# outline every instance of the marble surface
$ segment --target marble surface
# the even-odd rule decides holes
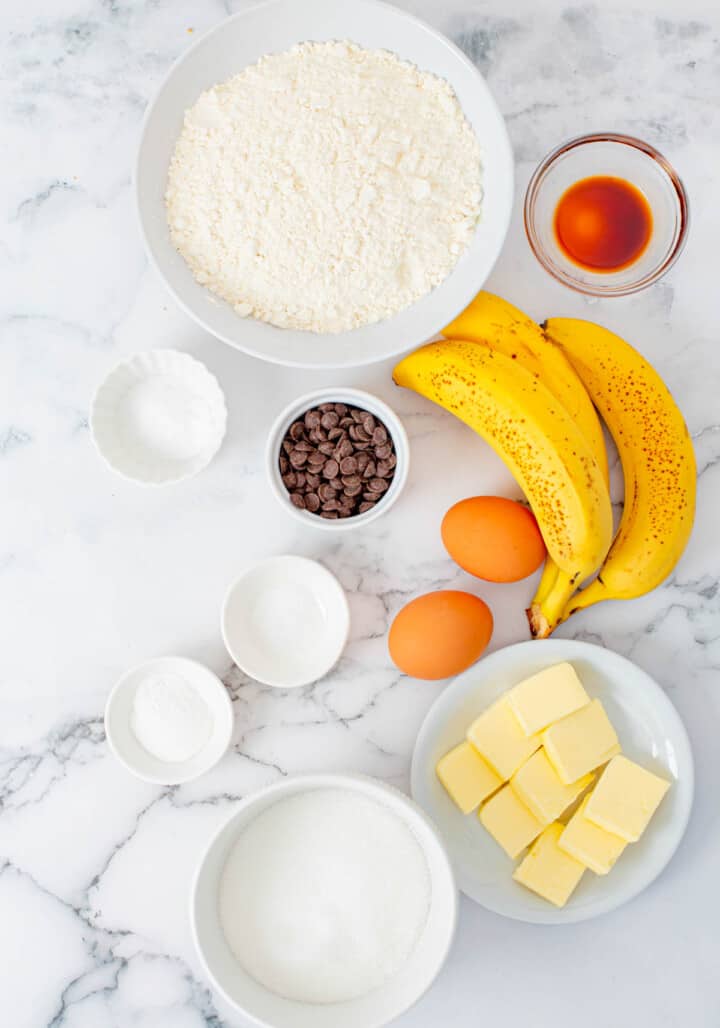
[[[204,981],[190,939],[186,907],[190,875],[209,836],[246,794],[289,773],[312,770],[364,771],[406,788],[410,753],[419,724],[443,685],[408,681],[389,665],[384,636],[391,614],[416,593],[442,586],[468,587],[488,600],[497,616],[493,648],[527,637],[522,611],[535,583],[488,587],[461,574],[443,551],[437,529],[442,512],[456,498],[483,491],[517,494],[505,468],[469,430],[411,394],[396,392],[383,365],[341,376],[344,383],[373,389],[396,405],[411,435],[413,466],[408,489],[393,512],[365,530],[337,539],[297,528],[271,497],[263,472],[262,445],[273,413],[299,392],[341,379],[263,366],[205,336],[174,306],[144,257],[133,210],[130,169],[144,107],[170,62],[204,30],[243,4],[216,0],[29,0],[6,7],[0,54],[2,128],[0,278],[0,1018],[10,1028],[242,1028]],[[720,10],[703,0],[610,0],[605,4],[413,0],[406,5],[448,34],[479,64],[506,115],[517,159],[518,201],[509,240],[489,284],[539,317],[573,313],[594,317],[632,339],[660,368],[686,415],[696,446],[700,473],[697,527],[680,567],[663,587],[636,603],[603,605],[573,619],[559,634],[597,641],[631,658],[657,678],[685,718],[697,760],[697,800],[686,839],[666,873],[638,900],[598,922],[552,930],[508,922],[463,901],[458,936],[450,961],[432,991],[397,1023],[405,1028],[531,1023],[602,1028],[608,1024],[712,1028],[720,1023],[717,861],[720,833],[717,798],[720,644],[717,521],[720,487],[717,168],[720,157]],[[635,298],[589,303],[553,283],[533,261],[520,226],[519,200],[535,162],[563,137],[600,127],[632,132],[660,146],[685,177],[695,217],[687,253],[663,282]],[[114,362],[139,348],[176,345],[202,358],[221,380],[230,407],[229,437],[211,468],[190,482],[150,492],[114,477],[97,459],[88,432],[88,405],[96,385]],[[290,694],[263,688],[234,671],[219,636],[219,608],[225,588],[248,559],[289,550],[318,557],[339,576],[351,599],[353,636],[341,664],[324,682]],[[223,675],[235,703],[236,729],[232,751],[214,771],[192,785],[160,789],[132,779],[107,752],[102,723],[103,703],[116,677],[138,661],[170,652],[201,659]]]

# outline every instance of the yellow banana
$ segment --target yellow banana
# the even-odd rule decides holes
[[[549,338],[561,347],[584,383],[616,443],[622,463],[625,487],[625,505],[618,532],[597,578],[567,604],[563,617],[607,598],[629,599],[645,594],[661,583],[673,570],[689,539],[694,517],[696,485],[696,466],[692,443],[682,415],[661,377],[641,355],[622,339],[598,325],[580,320],[560,318],[548,320],[544,327]]]
[[[493,349],[515,360],[529,372],[539,378],[570,415],[588,444],[607,484],[608,480],[607,456],[601,423],[583,384],[565,355],[548,340],[538,324],[523,312],[505,300],[489,292],[481,291],[463,312],[442,331],[446,338],[482,341]]]
[[[584,386],[571,364],[559,348],[550,342],[537,323],[516,307],[492,293],[481,291],[464,311],[442,331],[445,337],[481,341],[493,349],[511,358],[533,375],[541,380],[574,420],[595,458],[606,485],[609,481],[607,455],[601,423]],[[533,635],[543,637],[549,635],[558,623],[563,609],[572,594],[582,583],[574,574],[570,577],[558,568],[552,557],[548,555],[540,582],[528,612],[528,617]]]
[[[505,355],[471,341],[443,340],[424,346],[398,363],[392,375],[397,384],[414,390],[447,409],[469,425],[489,443],[508,465],[532,506],[549,553],[562,572],[577,582],[594,573],[606,554],[612,535],[612,515],[608,491],[593,455],[574,422],[541,381]]]

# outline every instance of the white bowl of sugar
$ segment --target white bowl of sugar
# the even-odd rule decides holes
[[[191,922],[196,947],[207,976],[226,1001],[256,1023],[271,1028],[379,1028],[403,1013],[428,989],[443,966],[453,940],[457,917],[457,890],[449,859],[434,826],[416,805],[392,787],[363,776],[320,774],[289,777],[244,800],[210,843],[198,869],[191,896]]]

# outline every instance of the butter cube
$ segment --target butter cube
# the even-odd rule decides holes
[[[590,703],[550,726],[542,734],[542,741],[549,758],[563,783],[571,784],[608,760],[619,751],[618,738],[600,701],[596,699]]]
[[[562,824],[555,822],[547,827],[536,841],[526,856],[513,873],[513,879],[559,907],[563,907],[578,884],[585,870],[584,865],[561,849],[557,843],[565,828]]]
[[[468,814],[492,793],[501,787],[502,781],[496,773],[468,742],[463,742],[442,757],[436,767],[436,773],[449,795],[464,814]]]
[[[532,755],[518,770],[511,779],[510,784],[520,799],[543,824],[548,824],[558,818],[593,781],[594,776],[590,774],[584,775],[571,785],[563,784],[543,748]]]
[[[639,840],[669,787],[670,783],[623,756],[615,756],[606,767],[590,797],[584,814],[590,822],[630,842],[635,842]]]
[[[468,740],[493,768],[503,781],[507,781],[518,768],[542,744],[539,735],[526,736],[504,696],[503,697],[490,707],[471,724],[467,733]]]
[[[590,796],[587,796],[568,823],[559,839],[559,847],[598,875],[603,875],[609,872],[627,845],[624,839],[601,828],[586,819],[585,812]]]
[[[542,832],[543,825],[520,800],[509,785],[505,785],[479,809],[479,819],[483,825],[508,855],[513,860]]]
[[[525,734],[529,736],[544,729],[553,722],[565,717],[589,703],[590,699],[581,682],[574,668],[570,663],[565,662],[547,668],[519,683],[508,692],[507,699]]]

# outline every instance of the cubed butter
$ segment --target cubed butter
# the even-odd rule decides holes
[[[586,818],[594,824],[620,837],[628,842],[636,842],[640,838],[669,787],[670,783],[623,756],[615,756],[604,770],[588,802],[585,812]]]
[[[585,811],[591,796],[587,796],[582,802],[579,808],[568,822],[559,840],[559,847],[598,875],[603,875],[609,872],[627,845],[626,841],[619,836],[611,833],[589,821],[585,816]]]
[[[595,700],[545,729],[542,735],[542,742],[549,758],[563,783],[571,784],[610,759],[619,749],[618,738],[600,701]]]
[[[540,747],[541,741],[538,735],[526,736],[510,707],[506,698],[502,697],[474,721],[468,729],[467,738],[503,780],[507,781],[522,763]]]
[[[483,825],[508,855],[513,860],[542,832],[543,825],[520,800],[509,785],[505,785],[479,809],[479,819]]]
[[[564,662],[547,668],[514,686],[507,694],[508,701],[525,734],[529,736],[541,731],[553,722],[565,717],[589,703],[590,699],[581,682],[574,668],[570,663]]]
[[[463,742],[446,754],[438,763],[436,769],[437,776],[453,800],[464,814],[468,814],[503,784],[501,779],[478,752],[467,742]]]
[[[559,907],[563,907],[578,884],[586,868],[582,863],[560,849],[558,843],[564,828],[562,824],[555,822],[547,827],[535,842],[526,856],[513,873],[513,879]]]
[[[543,824],[548,824],[558,818],[593,781],[594,776],[590,774],[584,775],[571,785],[563,784],[543,748],[532,755],[518,770],[510,780],[510,784],[520,799]]]

